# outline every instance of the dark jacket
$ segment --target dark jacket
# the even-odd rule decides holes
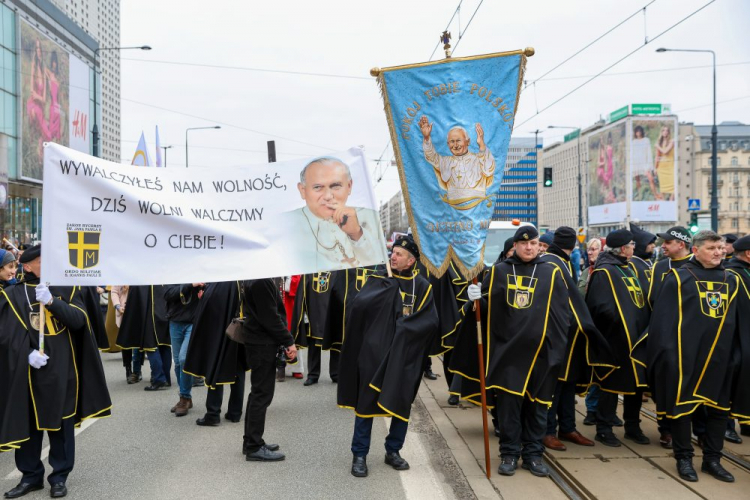
[[[181,323],[192,323],[195,317],[199,302],[198,295],[199,288],[194,287],[190,284],[172,285],[164,285],[164,295],[167,307],[167,319],[172,322]]]
[[[282,345],[287,348],[295,342],[287,327],[286,316],[280,289],[274,279],[246,280],[243,285],[243,311],[245,318],[243,329],[243,335],[246,344],[255,345]]]

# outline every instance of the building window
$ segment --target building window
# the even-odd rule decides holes
[[[737,218],[733,218],[732,221],[732,228],[735,229],[739,227],[739,221]]]
[[[739,164],[738,157],[734,156],[731,159],[731,165],[734,166],[738,166]]]

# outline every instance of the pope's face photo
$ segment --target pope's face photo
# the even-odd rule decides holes
[[[304,183],[298,183],[298,187],[301,197],[306,203],[309,210],[316,216],[323,219],[329,219],[333,216],[337,208],[344,207],[352,189],[352,181],[345,166],[338,162],[330,160],[324,160],[310,164],[307,168],[304,178]]]
[[[468,151],[470,140],[466,132],[460,129],[453,129],[448,133],[447,140],[448,146],[451,152],[455,156],[460,156],[465,155]]]

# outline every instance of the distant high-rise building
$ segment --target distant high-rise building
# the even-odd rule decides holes
[[[105,159],[119,163],[121,159],[120,142],[120,52],[116,50],[100,50],[99,57],[100,81],[102,101],[100,104],[98,125],[100,140],[100,156]],[[120,0],[50,0],[72,20],[99,43],[100,48],[120,47]]]
[[[541,150],[541,144],[535,145],[536,139],[530,136],[529,138],[512,138],[508,150],[501,188],[495,200],[495,207],[493,213],[493,220],[507,220],[516,219],[538,225],[537,200],[537,155]]]

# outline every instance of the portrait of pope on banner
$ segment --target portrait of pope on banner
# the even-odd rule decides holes
[[[418,123],[423,136],[423,150],[425,160],[434,168],[440,188],[445,192],[441,194],[441,200],[458,210],[467,210],[476,207],[480,202],[487,201],[489,207],[492,202],[486,195],[486,190],[492,185],[496,168],[495,160],[484,141],[484,130],[478,122],[475,127],[479,152],[475,153],[468,151],[471,140],[466,129],[460,126],[455,126],[450,129],[447,135],[447,144],[452,156],[441,156],[436,150],[431,138],[432,129],[433,125],[426,116],[422,116]]]
[[[384,245],[378,213],[373,209],[348,206],[347,201],[352,192],[353,182],[349,166],[339,158],[323,157],[312,160],[300,171],[300,180],[297,186],[305,206],[285,214],[285,226],[293,233],[288,235],[291,246],[288,250],[293,259],[308,269],[312,267],[320,271],[341,269],[371,265],[385,261]]]

